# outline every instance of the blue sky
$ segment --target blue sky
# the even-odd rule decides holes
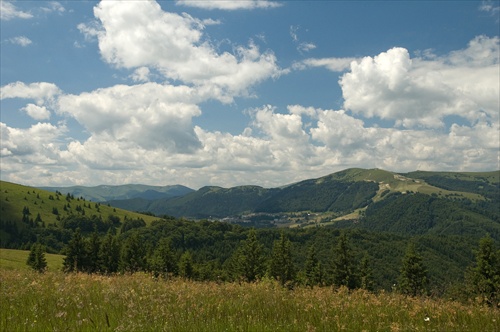
[[[270,187],[324,175],[350,167],[379,168],[400,172],[426,170],[479,171],[500,169],[499,148],[500,79],[499,48],[500,2],[496,1],[150,1],[1,1],[1,158],[1,179],[34,186],[143,183],[158,185],[181,184],[196,188],[206,185],[230,186],[252,184]]]

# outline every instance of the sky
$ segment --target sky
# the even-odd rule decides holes
[[[351,168],[379,168],[395,172],[426,171],[492,171],[500,169],[500,6],[499,1],[278,1],[257,0],[191,1],[1,1],[0,179],[31,186],[111,185],[130,184],[169,185],[180,184],[196,189],[206,185],[229,187],[240,185],[279,186]]]

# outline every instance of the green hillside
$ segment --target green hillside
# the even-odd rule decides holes
[[[441,172],[416,172],[401,174],[379,169],[367,169],[353,168],[315,179],[309,179],[277,188],[264,188],[256,186],[240,186],[231,188],[213,187],[205,187],[182,196],[166,199],[152,200],[138,199],[113,201],[109,203],[118,207],[150,212],[157,215],[170,215],[178,217],[201,218],[220,218],[236,216],[251,213],[266,213],[270,214],[283,213],[312,212],[325,214],[323,219],[334,214],[334,219],[349,219],[352,214],[358,215],[370,205],[385,199],[389,193],[419,193],[439,198],[450,199],[464,199],[475,202],[495,200],[498,195],[499,172],[465,173]]]
[[[80,218],[90,222],[99,221],[103,223],[110,221],[143,220],[147,224],[159,218],[149,215],[145,215],[85,200],[85,199],[39,189],[3,181],[0,181],[0,222],[2,226],[0,230],[0,245],[14,241],[22,241],[20,237],[36,240],[36,235],[29,231],[34,227],[46,228],[60,226],[63,222]]]

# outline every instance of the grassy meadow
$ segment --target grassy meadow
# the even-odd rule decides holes
[[[29,250],[22,250],[6,249],[0,248],[0,269],[5,270],[29,270],[30,268],[26,263],[29,254]],[[64,256],[57,254],[50,254],[46,253],[45,256],[47,263],[47,267],[48,271],[58,271],[62,270]]]
[[[0,181],[0,204],[2,216],[5,220],[21,220],[23,208],[27,207],[31,213],[31,218],[35,219],[38,214],[45,223],[57,223],[57,215],[61,218],[77,212],[73,210],[78,206],[87,205],[86,213],[89,216],[93,215],[100,216],[105,220],[110,214],[116,216],[123,220],[127,217],[129,219],[143,219],[148,225],[152,221],[158,219],[157,217],[146,215],[111,207],[104,204],[97,204],[89,201],[85,201],[77,197],[69,202],[65,199],[66,195],[58,196],[52,192],[3,181]],[[68,203],[71,205],[71,209],[63,210]],[[53,209],[57,209],[58,215],[53,214]]]
[[[290,290],[282,287],[274,281],[264,280],[257,283],[229,283],[199,282],[176,279],[169,280],[155,279],[144,273],[109,276],[81,274],[65,274],[56,269],[58,263],[50,259],[48,272],[39,274],[20,266],[27,252],[17,255],[1,249],[2,257],[0,268],[0,331],[216,331],[456,331],[500,331],[500,310],[474,304],[464,304],[440,299],[420,298],[410,298],[394,293],[383,292],[375,294],[360,290],[350,292],[346,289],[300,287]],[[19,259],[11,268],[5,265],[6,257],[15,257]]]

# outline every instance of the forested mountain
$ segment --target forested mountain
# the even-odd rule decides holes
[[[477,202],[497,199],[500,172],[468,173],[438,172],[415,172],[402,174],[376,169],[349,169],[316,179],[311,179],[281,187],[268,189],[256,186],[240,186],[231,188],[205,187],[182,196],[157,200],[115,200],[108,203],[114,206],[123,208],[132,207],[138,211],[148,211],[156,215],[168,215],[191,218],[221,218],[251,213],[285,213],[305,211],[321,213],[331,212],[339,216],[348,214],[358,209],[367,207],[377,201],[384,200],[388,193],[419,193],[432,196],[436,198],[463,199]]]
[[[40,189],[48,190],[53,192],[58,191],[64,194],[68,193],[76,197],[79,197],[96,202],[101,202],[115,200],[137,199],[152,200],[168,198],[186,195],[194,190],[181,185],[157,186],[153,186],[138,184],[129,184],[127,185],[119,185],[115,186],[107,185],[101,185],[93,187],[80,186],[62,187],[41,187]]]

